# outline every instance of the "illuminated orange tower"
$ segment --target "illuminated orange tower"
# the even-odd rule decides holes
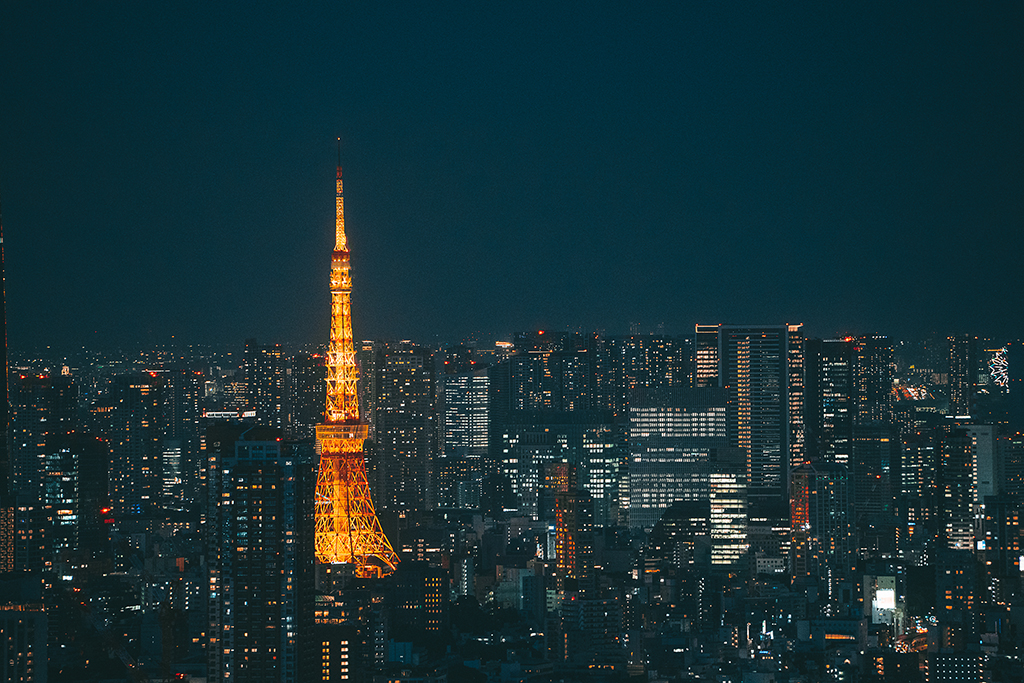
[[[351,323],[351,289],[350,258],[344,226],[343,188],[339,138],[336,196],[336,242],[332,257],[330,284],[332,308],[330,339],[327,360],[327,395],[325,423],[315,428],[321,452],[316,491],[316,524],[315,549],[319,562],[353,564],[355,576],[367,578],[388,575],[394,571],[399,560],[382,529],[376,515],[367,478],[363,444],[368,434],[368,426],[360,421],[357,390],[358,371],[356,366]]]

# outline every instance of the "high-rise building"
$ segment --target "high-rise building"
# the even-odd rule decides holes
[[[554,569],[555,589],[561,596],[568,592],[575,592],[592,597],[596,586],[594,571],[593,549],[593,500],[586,491],[572,488],[567,482],[565,489],[555,492],[555,562]]]
[[[895,542],[896,502],[900,492],[900,445],[895,428],[883,422],[870,422],[854,425],[851,471],[854,484],[852,495],[856,524],[860,532],[862,548],[886,551],[895,550],[890,545]]]
[[[425,636],[429,638],[441,636],[449,632],[449,580],[447,568],[432,566],[426,561],[404,561],[393,577],[395,598],[393,617],[390,629],[394,634],[396,640],[406,638],[413,641],[418,641]]]
[[[694,357],[693,386],[698,388],[705,387],[719,387],[719,325],[707,325],[697,324],[695,328],[694,343]]]
[[[709,533],[711,540],[711,563],[713,567],[729,570],[741,568],[750,547],[748,539],[748,514],[746,477],[741,456],[735,450],[723,452],[709,474]]]
[[[521,515],[537,518],[542,511],[538,494],[541,488],[545,465],[555,462],[567,462],[583,470],[584,487],[600,496],[598,504],[606,515],[609,502],[607,496],[615,487],[615,483],[608,481],[617,475],[618,459],[611,414],[597,411],[580,411],[566,412],[549,410],[545,411],[513,411],[502,428],[500,466],[502,474],[508,477],[516,508]]]
[[[6,681],[22,683],[46,683],[48,663],[47,656],[47,645],[48,623],[46,610],[42,602],[25,604],[0,604],[0,677]]]
[[[169,508],[179,509],[200,500],[202,487],[201,474],[204,468],[200,451],[201,422],[203,415],[207,381],[211,379],[206,370],[191,365],[171,364],[161,369],[160,373],[163,383],[162,430],[163,502]]]
[[[280,345],[259,345],[255,339],[249,339],[245,341],[244,364],[248,409],[256,411],[256,420],[259,424],[284,429],[288,418],[287,403],[287,357]]]
[[[671,396],[661,392],[635,391],[630,403],[629,464],[629,523],[631,527],[652,528],[665,510],[677,501],[703,500],[708,498],[710,476],[720,452],[730,449],[726,422],[727,410],[725,391],[717,388],[677,389]]]
[[[9,372],[6,321],[6,296],[2,213],[0,209],[0,370],[3,374],[0,378],[0,515],[7,515],[5,509],[9,502],[10,495],[13,489],[12,485],[13,471],[9,448],[10,405],[9,388]]]
[[[286,430],[291,437],[299,439],[312,438],[315,434],[315,426],[322,422],[326,396],[326,373],[325,358],[323,354],[300,351],[291,355],[288,360],[287,377],[287,402],[289,417]]]
[[[157,372],[143,372],[115,376],[111,386],[113,402],[112,425],[110,437],[111,451],[110,484],[111,504],[116,515],[137,514],[147,512],[162,500],[162,452],[160,447],[162,438],[162,380]]]
[[[73,430],[77,426],[78,387],[69,375],[37,375],[25,373],[14,376],[10,386],[10,408],[12,412],[10,425],[11,441],[13,445],[13,486],[15,490],[30,496],[41,496],[45,465],[47,438]]]
[[[828,601],[837,601],[838,582],[853,575],[856,548],[853,535],[850,476],[846,467],[836,463],[811,463],[794,469],[791,476],[791,494],[793,577],[795,582],[816,581]]]
[[[320,666],[320,681],[351,681],[355,683],[370,683],[374,669],[385,661],[387,636],[386,623],[380,601],[374,602],[375,595],[368,588],[347,588],[316,596],[316,642],[318,646]]]
[[[443,409],[441,452],[444,457],[465,457],[480,458],[488,455],[488,443],[490,426],[489,417],[489,393],[490,381],[485,368],[468,372],[442,375]]]
[[[762,519],[782,519],[787,517],[787,486],[790,463],[804,461],[803,388],[803,339],[800,325],[749,326],[720,325],[719,352],[720,384],[727,392],[727,427],[731,446],[744,449],[747,459],[747,487],[750,517]]]
[[[851,463],[855,411],[854,360],[854,346],[852,339],[824,340],[808,339],[806,345],[805,414],[808,460],[831,462],[847,465]]]
[[[436,378],[433,353],[430,349],[407,342],[379,344],[374,365],[376,374],[375,385],[378,393],[375,398],[374,455],[382,474],[380,489],[383,493],[382,508],[392,510],[421,510],[432,506],[432,463],[437,451]]]
[[[949,349],[949,373],[948,377],[949,395],[949,402],[948,415],[959,417],[970,416],[977,384],[978,344],[977,337],[965,334],[961,334],[948,337]]]
[[[888,424],[892,423],[893,391],[893,384],[895,369],[893,344],[885,335],[863,335],[853,340],[854,350],[853,366],[854,386],[854,422],[858,424],[879,423]]]
[[[209,457],[208,553],[209,583],[208,675],[211,679],[239,681],[287,681],[298,683],[313,678],[314,561],[314,450],[310,442],[282,442],[280,430],[234,424],[213,425],[205,434]]]
[[[968,429],[958,425],[942,425],[938,430],[937,442],[936,500],[937,526],[940,539],[943,545],[952,550],[973,550],[974,508],[977,491],[975,480],[976,473],[975,456],[975,441]]]
[[[939,464],[939,451],[936,445],[936,436],[932,430],[912,433],[902,444],[900,471],[901,519],[905,520],[908,535],[911,540],[920,533],[920,538],[934,538],[938,532],[938,518],[937,511],[938,499],[937,472]]]

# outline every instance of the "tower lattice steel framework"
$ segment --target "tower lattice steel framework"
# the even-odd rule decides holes
[[[336,195],[336,242],[332,257],[330,282],[332,309],[330,340],[327,361],[327,397],[325,423],[315,428],[321,451],[316,491],[316,527],[315,546],[317,559],[324,563],[354,564],[354,575],[366,578],[391,574],[399,561],[382,528],[376,515],[367,478],[363,444],[368,435],[368,426],[360,421],[357,388],[358,371],[356,366],[351,323],[351,287],[350,260],[345,231],[342,175],[339,140]]]

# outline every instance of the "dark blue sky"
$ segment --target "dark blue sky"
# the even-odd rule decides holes
[[[246,4],[86,3],[41,9],[36,3],[7,3],[0,12],[0,176],[7,267],[8,325],[11,347],[179,341],[326,341],[329,253],[332,246],[334,139],[342,135],[349,235],[353,251],[355,337],[458,340],[478,330],[485,337],[536,327],[626,330],[631,322],[681,333],[697,322],[805,322],[810,334],[877,331],[906,336],[938,331],[1023,336],[1020,253],[1024,202],[1024,12],[1020,3],[650,3],[466,5],[404,2],[393,8],[326,3],[300,8],[259,2]]]

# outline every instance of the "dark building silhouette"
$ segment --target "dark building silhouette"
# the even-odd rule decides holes
[[[327,374],[324,354],[301,351],[290,355],[287,372],[287,402],[289,417],[287,424],[287,433],[291,438],[302,439],[315,437],[315,426],[324,422],[323,411],[326,402]]]
[[[364,364],[374,375],[369,384],[376,393],[371,399],[372,413],[365,418],[372,419],[372,455],[369,459],[368,476],[375,491],[383,492],[375,498],[383,510],[426,509],[432,506],[432,461],[437,449],[436,378],[433,353],[430,349],[405,342],[374,344],[370,362]]]
[[[790,464],[804,462],[804,345],[801,325],[752,326],[722,325],[719,329],[719,351],[720,385],[727,391],[727,423],[731,445],[744,450],[747,457],[747,486],[750,518],[766,520],[770,525],[789,516],[786,503]]]
[[[948,378],[949,396],[949,403],[948,414],[954,416],[971,416],[974,395],[977,385],[978,363],[978,340],[975,336],[963,334],[948,337],[949,349],[949,374]]]
[[[286,356],[281,345],[259,345],[256,339],[248,339],[245,344],[244,361],[244,373],[246,384],[246,398],[248,409],[256,411],[256,420],[258,424],[284,429],[288,416],[286,404],[287,380]]]
[[[811,463],[794,469],[791,476],[791,487],[793,579],[796,584],[817,583],[820,595],[833,605],[842,602],[838,593],[839,584],[853,575],[856,557],[850,477],[846,466],[834,463]]]
[[[209,458],[208,550],[209,598],[208,676],[217,680],[295,682],[310,681],[315,673],[314,608],[314,454],[311,442],[282,442],[279,429],[220,423],[208,429],[205,436]]]
[[[112,419],[110,431],[111,460],[109,489],[113,511],[119,516],[148,513],[162,501],[162,474],[162,394],[164,383],[158,372],[143,372],[115,376],[111,386],[111,397],[113,402]]]
[[[854,374],[854,345],[852,339],[823,340],[809,338],[806,342],[806,354],[805,417],[807,436],[807,456],[809,460],[838,463],[846,465],[851,464],[853,443],[853,428],[856,412]]]

